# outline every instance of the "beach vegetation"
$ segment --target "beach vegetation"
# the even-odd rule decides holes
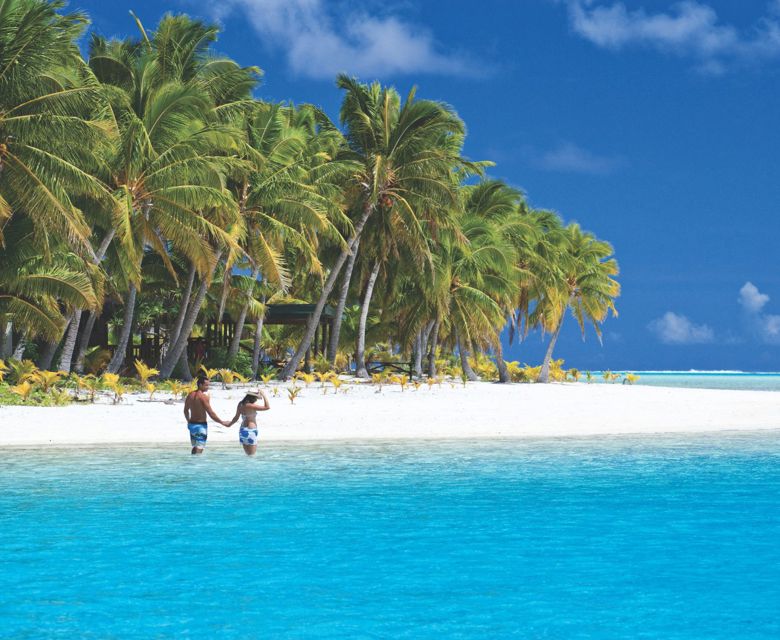
[[[640,376],[633,373],[627,373],[624,377],[623,384],[627,384],[632,385],[636,383],[639,380]]]
[[[135,360],[134,365],[136,371],[142,387],[147,387],[150,378],[159,374],[159,370],[155,368],[147,366],[145,363],[139,360]]]
[[[80,391],[84,391],[87,397],[87,399],[90,403],[94,403],[96,395],[100,388],[100,380],[93,374],[86,374],[84,375],[76,376],[77,394],[77,398]]]
[[[301,392],[302,388],[295,385],[287,387],[287,392],[288,398],[291,404],[294,404],[296,399]]]
[[[6,364],[7,368],[6,373],[6,379],[9,384],[17,384],[31,379],[38,370],[34,362],[28,359],[21,360],[9,359]]]
[[[20,397],[23,403],[27,403],[34,389],[34,385],[28,380],[24,380],[18,384],[10,387],[10,391]]]
[[[449,104],[342,74],[335,79],[342,98],[337,123],[315,105],[273,102],[254,97],[263,72],[257,66],[244,66],[217,52],[218,25],[181,15],[166,15],[154,26],[128,20],[129,37],[117,39],[86,32],[88,16],[56,0],[20,0],[3,4],[0,49],[0,72],[0,359],[0,378],[15,386],[30,381],[36,370],[138,376],[140,384],[100,377],[102,386],[144,388],[150,383],[202,372],[227,386],[243,379],[292,378],[313,346],[326,304],[337,310],[329,337],[310,364],[318,374],[350,371],[382,388],[383,380],[369,375],[371,362],[411,362],[414,376],[440,385],[442,380],[520,382],[566,380],[566,373],[552,357],[566,317],[573,316],[583,337],[589,325],[600,339],[602,325],[616,310],[618,266],[610,244],[550,211],[534,209],[521,191],[488,175],[493,162],[464,158],[466,124]],[[503,360],[502,336],[521,343],[533,331],[548,338],[545,358],[538,369]],[[269,304],[316,303],[305,326],[265,326]],[[127,357],[152,334],[160,357],[132,363]],[[190,339],[207,340],[219,326],[222,338],[202,349]],[[268,358],[282,366],[259,364]]]
[[[174,399],[181,399],[187,394],[189,390],[189,386],[181,382],[175,380],[170,383],[170,391]]]
[[[43,393],[49,393],[52,387],[62,380],[66,375],[62,372],[45,371],[37,370],[28,379],[40,388]]]

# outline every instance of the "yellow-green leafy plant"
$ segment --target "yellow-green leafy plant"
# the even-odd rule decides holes
[[[278,386],[274,386],[271,390],[273,397],[278,397],[279,392],[279,388]]]
[[[632,373],[627,373],[623,382],[625,384],[633,385],[640,378],[641,377],[637,375]]]
[[[77,388],[80,391],[85,391],[90,403],[94,403],[95,397],[99,388],[99,379],[93,374],[88,374],[83,376],[79,376],[76,378]]]
[[[105,387],[113,392],[114,395],[113,400],[113,404],[120,403],[126,390],[120,382],[119,375],[107,372],[102,375],[102,382]]]
[[[7,375],[10,382],[17,384],[21,383],[30,379],[38,370],[35,364],[30,360],[19,360],[11,359],[6,362],[8,368]]]
[[[612,373],[610,370],[606,370],[602,372],[602,377],[605,382],[609,382],[611,379]]]
[[[339,389],[343,384],[343,382],[338,376],[334,375],[329,379],[330,384],[333,386],[335,394],[336,392],[337,394]]]
[[[270,382],[275,378],[275,374],[264,374],[266,375],[261,375],[260,377],[262,381],[265,386],[269,386]]]
[[[568,377],[572,379],[574,382],[578,382],[580,378],[581,374],[578,369],[574,368],[570,368],[567,373]]]
[[[429,376],[426,380],[426,382],[428,386],[429,391],[432,390],[433,386],[436,382],[435,378]]]
[[[0,359],[0,382],[1,384],[4,380],[5,373],[10,369],[8,367],[2,359]]]
[[[314,374],[319,382],[321,383],[321,387],[324,388],[326,384],[333,375],[335,375],[333,371],[327,370],[329,371],[315,371]]]
[[[586,381],[587,383],[591,383],[593,380],[593,375],[591,371],[586,371],[585,373]]]
[[[236,379],[235,374],[232,370],[225,368],[217,370],[222,382],[222,389],[228,389],[230,385],[234,383]]]
[[[312,363],[313,372],[318,373],[328,373],[332,368],[331,364],[327,357],[323,355],[318,355]]]
[[[305,386],[308,387],[314,382],[316,378],[314,374],[307,373],[302,371],[296,372],[295,378],[304,382]]]
[[[11,387],[10,386],[10,391],[15,394],[21,397],[23,403],[27,403],[29,400],[33,391],[34,387],[28,379],[16,385]]]
[[[563,368],[564,362],[563,358],[562,359],[554,360],[550,361],[549,374],[549,379],[553,381],[562,382],[566,380],[567,374],[566,370]],[[540,371],[541,374],[541,368]]]
[[[140,360],[136,359],[134,365],[142,387],[146,388],[150,378],[159,374],[159,372],[156,368],[150,367]]]
[[[153,401],[153,396],[157,389],[157,386],[153,383],[147,383],[145,386],[146,391],[149,393],[149,401]]]
[[[175,380],[170,383],[170,391],[174,399],[182,398],[188,391],[189,386],[179,381]]]
[[[239,373],[234,371],[233,373],[235,380],[243,384],[245,384],[249,382],[249,378]]]
[[[533,367],[525,363],[522,368],[522,374],[525,381],[531,382],[535,382],[538,378],[540,374],[542,369],[541,365]]]
[[[64,376],[63,372],[46,371],[38,370],[27,379],[39,387],[43,393],[48,394],[52,387],[54,387]]]
[[[294,385],[287,388],[288,398],[291,404],[294,404],[297,397],[300,393],[302,388]]]
[[[421,386],[422,386],[422,382],[419,380],[413,380],[412,384],[413,384],[415,391],[418,391]]]
[[[438,376],[435,378],[435,382],[440,389],[442,385],[445,380],[444,376]]]
[[[199,369],[207,378],[211,379],[217,377],[219,373],[219,369],[212,369],[208,368],[204,365],[201,364]]]
[[[58,406],[64,406],[69,404],[73,401],[73,397],[67,389],[62,389],[52,388],[49,396],[53,405]]]
[[[372,384],[378,385],[377,393],[381,393],[383,385],[386,381],[386,377],[384,373],[373,373],[371,376]]]

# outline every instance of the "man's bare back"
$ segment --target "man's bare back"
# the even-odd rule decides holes
[[[195,390],[188,395],[185,401],[184,411],[187,422],[205,423],[208,415],[217,422],[222,422],[211,409],[209,398],[207,394],[199,390]]]
[[[186,396],[184,407],[184,414],[190,434],[193,454],[200,454],[205,447],[208,429],[207,420],[207,415],[216,422],[228,427],[229,423],[220,419],[211,407],[208,394],[209,380],[201,376],[198,380],[197,389]]]

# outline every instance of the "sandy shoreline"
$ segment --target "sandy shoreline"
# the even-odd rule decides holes
[[[261,439],[268,441],[300,441],[433,439],[551,437],[667,433],[697,433],[728,430],[780,429],[780,392],[688,389],[591,384],[505,385],[472,382],[465,388],[445,383],[440,387],[414,389],[385,386],[380,393],[371,385],[347,385],[350,391],[336,395],[330,387],[325,396],[318,386],[305,387],[293,406],[286,397],[286,385],[279,385],[277,398],[271,395],[272,410],[261,416]],[[182,412],[183,403],[143,402],[145,395],[128,396],[120,405],[101,404],[60,407],[0,407],[0,446],[188,443],[188,435]],[[236,404],[245,393],[245,388],[223,390],[212,386],[212,404],[221,418],[232,418]],[[229,429],[210,424],[209,442],[237,442],[237,425]]]

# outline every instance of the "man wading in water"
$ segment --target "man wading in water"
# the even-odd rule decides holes
[[[216,422],[224,426],[230,426],[230,422],[221,420],[211,408],[209,396],[207,394],[210,382],[205,376],[198,376],[197,381],[197,389],[187,396],[184,407],[184,415],[186,419],[192,446],[192,454],[202,454],[206,444],[208,429],[206,414]]]

